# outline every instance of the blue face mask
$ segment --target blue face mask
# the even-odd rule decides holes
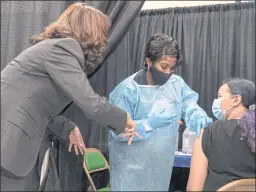
[[[224,120],[222,121],[226,120],[226,112],[229,110],[233,108],[234,107],[231,107],[225,110],[221,109],[221,101],[222,101],[229,98],[234,97],[232,96],[221,100],[219,99],[214,99],[212,107],[212,111],[215,117],[219,120]]]

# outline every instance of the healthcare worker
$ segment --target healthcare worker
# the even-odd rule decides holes
[[[169,183],[171,177],[179,125],[178,121],[183,118],[188,128],[199,136],[201,127],[202,128],[213,121],[197,104],[198,98],[198,94],[189,87],[180,76],[174,74],[174,69],[181,64],[179,46],[175,40],[164,34],[156,34],[150,38],[147,45],[145,55],[146,69],[138,72],[129,77],[122,82],[114,89],[110,95],[110,103],[111,103],[127,111],[135,122],[137,131],[143,138],[134,138],[132,146],[127,146],[126,139],[112,131],[109,132],[109,142],[110,170],[111,190],[116,191],[168,191]]]

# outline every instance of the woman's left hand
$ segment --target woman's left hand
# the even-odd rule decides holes
[[[77,128],[79,127],[75,127],[73,131],[70,132],[69,139],[70,142],[69,147],[69,152],[71,152],[73,144],[74,146],[74,147],[76,155],[79,155],[79,150],[80,152],[80,154],[83,155],[85,153],[86,149],[82,136],[79,129]]]

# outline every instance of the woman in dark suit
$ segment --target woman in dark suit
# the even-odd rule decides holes
[[[8,64],[1,72],[1,189],[4,191],[36,190],[40,182],[29,182],[36,174],[36,164],[40,147],[45,133],[48,121],[53,119],[71,100],[82,109],[86,116],[110,128],[117,134],[123,133],[124,129],[128,132],[124,136],[130,136],[128,145],[136,134],[135,131],[135,125],[125,111],[109,104],[106,98],[100,96],[94,92],[89,83],[86,74],[92,71],[96,64],[102,62],[104,49],[107,43],[107,36],[110,24],[107,17],[99,11],[82,3],[75,3],[65,10],[58,20],[47,27],[42,33],[37,36],[32,37],[31,42],[34,45],[24,51]]]

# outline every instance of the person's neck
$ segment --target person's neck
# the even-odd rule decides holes
[[[242,107],[237,107],[237,108],[232,110],[229,115],[228,114],[227,120],[235,119],[239,119],[244,116],[247,111],[248,111],[245,107],[241,106]]]
[[[155,85],[155,83],[152,77],[152,75],[150,71],[148,70],[150,69],[147,69],[146,76],[148,85]]]

